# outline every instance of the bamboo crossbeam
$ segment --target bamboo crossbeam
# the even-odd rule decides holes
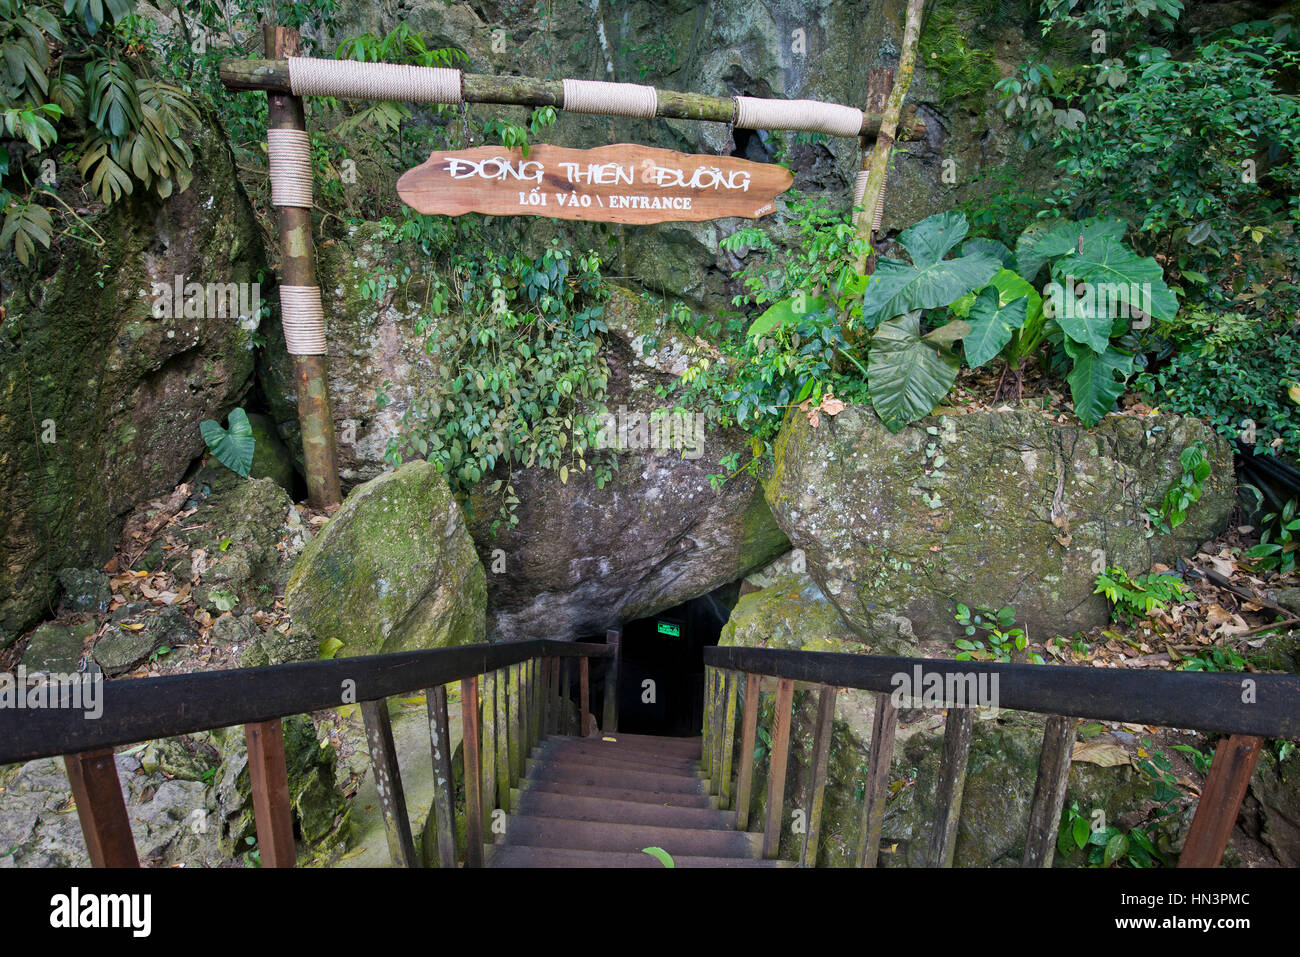
[[[463,73],[463,98],[465,102],[537,107],[544,106],[563,108],[564,90],[562,80],[551,81],[528,77]],[[244,59],[223,61],[219,69],[220,78],[227,89],[285,93],[291,92],[287,59]],[[732,123],[736,120],[736,103],[732,98],[656,89],[656,117]],[[874,137],[881,128],[881,113],[863,113],[863,121],[859,136]],[[919,135],[924,132],[924,123],[912,113],[903,128],[906,135]],[[340,93],[340,98],[350,98]]]

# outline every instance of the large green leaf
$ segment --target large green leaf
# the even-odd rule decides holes
[[[1026,295],[1002,305],[998,288],[994,285],[989,285],[979,294],[970,311],[969,317],[970,331],[964,339],[964,349],[967,362],[971,368],[978,368],[993,358],[1009,343],[1014,332],[1023,326],[1027,316],[1029,300]]]
[[[228,415],[229,429],[225,429],[215,420],[205,420],[200,423],[200,431],[211,453],[217,460],[242,476],[247,477],[253,462],[255,439],[247,416],[242,408],[236,408]]]
[[[1011,250],[1003,243],[997,240],[984,238],[973,238],[965,241],[961,248],[961,254],[966,255],[983,252],[994,256],[999,259],[1005,269],[1012,270],[1016,269],[1015,257]]]
[[[1064,283],[1071,277],[1076,284],[1084,284],[1084,299],[1091,297],[1095,302],[1095,312],[1116,319],[1122,311],[1130,313],[1135,309],[1156,319],[1172,319],[1178,311],[1177,298],[1164,282],[1162,268],[1153,257],[1140,257],[1117,239],[1107,236],[1085,246],[1083,253],[1073,253],[1065,256],[1054,264],[1052,271],[1058,282]]]
[[[941,259],[964,238],[968,227],[963,214],[950,212],[929,217],[899,234],[899,241],[912,258],[912,264],[889,258],[882,259],[869,279],[863,299],[862,315],[869,328],[885,320],[912,310],[946,307],[967,293],[984,285],[1001,267],[1000,259],[985,250],[949,260]]]
[[[999,294],[999,303],[1004,306],[1017,299],[1027,298],[1027,321],[1031,323],[1042,313],[1043,301],[1037,290],[1017,273],[1009,269],[1003,268],[991,279],[991,285],[997,289]],[[963,318],[968,316],[977,296],[982,290],[970,293],[953,303],[950,308],[954,315]]]
[[[952,352],[923,339],[920,332],[920,312],[914,311],[882,323],[872,337],[868,363],[868,384],[873,405],[887,429],[895,433],[909,423],[926,415],[941,401],[955,382],[960,363]]]
[[[805,295],[780,300],[771,306],[755,320],[748,330],[748,336],[755,338],[761,337],[776,327],[798,321],[810,313],[825,309],[827,302],[825,298]],[[802,310],[795,308],[800,304],[804,305]]]
[[[1074,362],[1073,370],[1066,377],[1070,386],[1076,414],[1088,427],[1094,426],[1109,412],[1113,410],[1132,370],[1133,357],[1111,348],[1100,354],[1088,347],[1071,341],[1067,338],[1064,343],[1066,352]]]
[[[1124,221],[1115,219],[1092,218],[1077,222],[1068,221],[1048,227],[1035,223],[1026,228],[1018,239],[1015,254],[1018,272],[1032,283],[1043,264],[1049,260],[1066,254],[1078,252],[1081,241],[1085,252],[1090,251],[1093,243],[1108,238],[1118,241],[1123,237],[1126,227]]]

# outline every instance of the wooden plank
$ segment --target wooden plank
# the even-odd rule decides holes
[[[737,698],[739,679],[739,673],[727,671],[722,714],[722,746],[720,808],[727,809],[731,807],[732,792],[732,775],[734,762]]]
[[[566,735],[574,734],[573,718],[571,714],[571,701],[570,697],[571,681],[570,659],[564,658],[561,664],[561,673],[559,693],[561,734]]]
[[[462,733],[466,788],[466,866],[477,868],[483,865],[483,806],[484,800],[479,702],[479,680],[476,675],[461,681],[461,695]]]
[[[928,866],[952,868],[973,725],[973,708],[949,708],[946,719],[939,776],[935,800],[936,816],[929,849]]]
[[[1221,863],[1263,744],[1263,737],[1235,734],[1219,741],[1177,866],[1181,868],[1217,868]]]
[[[433,810],[436,819],[439,868],[455,868],[457,864],[455,809],[456,791],[452,766],[446,685],[438,685],[426,692],[427,711],[429,721],[431,752],[434,781]]]
[[[749,821],[754,765],[754,754],[756,744],[760,678],[755,674],[746,674],[745,679],[744,704],[740,749],[740,762],[737,776],[736,795],[736,826],[738,830],[747,830]]]
[[[509,786],[513,787],[522,777],[524,772],[524,762],[528,756],[525,752],[523,735],[522,676],[522,664],[509,666],[507,673],[508,745],[509,777]],[[503,808],[508,808],[508,804],[503,804]]]
[[[897,710],[889,693],[880,692],[875,695],[873,726],[869,757],[869,767],[854,866],[872,868],[877,865],[897,723]]]
[[[591,733],[590,720],[589,658],[583,656],[579,661],[579,671],[580,693],[579,705],[580,731],[581,736],[585,738]]]
[[[783,820],[784,798],[792,716],[793,680],[783,677],[779,682],[776,696],[774,722],[771,745],[766,817],[763,842],[763,857],[770,859],[777,857]]]
[[[822,686],[818,692],[818,716],[812,744],[813,751],[810,777],[811,799],[806,828],[799,862],[801,867],[815,867],[829,766],[829,756],[835,711],[837,689],[832,686]]]
[[[713,725],[713,712],[712,708],[714,684],[716,680],[717,668],[705,667],[702,713],[701,771],[707,775],[712,775],[712,749],[715,732]]]
[[[296,852],[281,718],[245,725],[245,733],[249,775],[253,802],[260,863],[265,868],[292,868],[296,866]]]
[[[490,827],[493,813],[497,806],[497,743],[496,690],[497,676],[495,671],[484,673],[481,679],[482,713],[482,754],[483,774],[482,815],[485,827]]]
[[[509,811],[509,792],[512,785],[512,777],[509,751],[510,743],[509,677],[507,669],[500,669],[495,676],[495,692],[496,702],[495,715],[496,735],[495,739],[496,751],[494,758],[496,765],[496,808],[505,811]]]
[[[405,204],[422,213],[456,216],[472,212],[503,216],[531,215],[562,219],[648,225],[668,221],[701,221],[734,217],[757,218],[775,211],[775,198],[792,186],[793,176],[786,168],[717,154],[689,155],[666,149],[624,143],[579,150],[539,142],[531,147],[525,159],[521,150],[489,145],[453,151],[433,151],[425,162],[407,171],[397,181],[397,192]]]
[[[530,749],[539,745],[542,737],[541,720],[542,687],[541,670],[541,658],[529,659],[528,665],[529,671],[529,707]]]
[[[117,773],[114,755],[110,748],[97,751],[64,755],[64,762],[77,812],[92,866],[99,868],[139,867],[138,857]]]
[[[389,845],[390,857],[396,867],[417,867],[418,861],[416,855],[386,700],[361,701],[361,708],[374,776]]]
[[[602,729],[607,734],[617,733],[617,700],[619,661],[621,650],[621,629],[608,629],[606,635],[606,644],[612,648],[612,654],[607,660]]]
[[[1036,779],[1034,798],[1031,805],[1025,852],[1022,862],[1023,867],[1050,868],[1053,860],[1078,723],[1074,717],[1053,715],[1049,717],[1044,732]]]

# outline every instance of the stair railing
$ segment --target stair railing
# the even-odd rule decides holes
[[[946,717],[935,803],[936,816],[924,860],[927,866],[952,867],[976,706],[987,704],[965,694],[970,688],[997,688],[995,707],[1047,715],[1021,866],[1051,867],[1079,718],[1228,733],[1218,744],[1179,862],[1180,867],[1219,866],[1265,737],[1300,739],[1300,675],[1159,672],[959,661],[731,647],[705,648],[706,681],[703,764],[722,809],[735,809],[738,829],[749,829],[760,693],[775,693],[775,708],[770,743],[763,857],[775,858],[780,847],[795,687],[817,691],[817,716],[811,744],[809,805],[799,856],[799,866],[816,866],[837,692],[847,687],[876,693],[867,780],[853,862],[859,867],[877,866],[900,701],[909,706],[922,697],[918,682],[941,690]],[[916,692],[900,698],[904,686]],[[739,740],[735,735],[739,699]]]
[[[295,867],[296,852],[283,737],[282,718],[359,703],[393,864],[418,866],[386,698],[425,691],[435,783],[432,813],[436,815],[439,867],[458,866],[455,838],[456,790],[452,768],[447,685],[459,683],[465,779],[466,866],[483,866],[484,825],[498,808],[508,811],[511,788],[523,777],[530,750],[549,734],[591,734],[590,659],[611,657],[616,649],[605,645],[538,639],[153,678],[104,681],[100,675],[81,675],[77,685],[40,678],[15,692],[46,705],[0,708],[0,765],[62,755],[93,867],[137,867],[139,862],[113,754],[116,746],[244,724],[260,861],[263,867]],[[614,694],[611,669],[607,669],[606,701]],[[577,710],[567,704],[576,691]]]

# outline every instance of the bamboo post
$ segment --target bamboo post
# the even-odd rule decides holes
[[[868,166],[868,174],[862,202],[864,213],[858,220],[856,230],[858,238],[870,239],[873,231],[876,210],[879,204],[889,160],[893,149],[904,100],[908,92],[914,71],[924,0],[908,0],[901,55],[894,83],[881,118],[879,128]],[[867,266],[867,257],[864,253],[857,262],[858,272],[865,274]]]
[[[341,503],[336,443],[327,376],[327,357],[323,355],[293,355],[299,417],[309,498],[314,506],[327,507]],[[280,281],[283,286],[317,287],[311,209],[295,206],[276,206],[276,213],[280,252]],[[268,129],[306,131],[303,99],[286,93],[268,91]],[[264,25],[264,43],[269,56],[280,58],[298,55],[300,44],[298,32],[290,28]]]

